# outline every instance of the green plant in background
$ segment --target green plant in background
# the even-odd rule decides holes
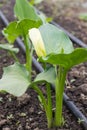
[[[32,5],[36,5],[42,2],[44,0],[29,0],[29,1]]]
[[[84,20],[82,21],[87,21],[87,13],[82,13],[79,15],[79,19]]]
[[[49,128],[57,126],[61,126],[63,123],[62,110],[63,94],[66,75],[69,69],[78,64],[82,62],[87,61],[87,49],[82,48],[76,49],[74,50],[72,43],[66,34],[53,25],[49,24],[48,24],[41,19],[36,12],[33,7],[33,6],[28,3],[28,1],[24,0],[16,0],[16,3],[14,9],[15,15],[17,16],[18,20],[11,22],[3,31],[3,33],[7,39],[9,41],[10,45],[9,44],[7,48],[4,44],[0,46],[0,48],[5,49],[9,51],[13,54],[14,54],[18,51],[15,47],[13,50],[13,45],[11,45],[11,43],[14,43],[15,39],[19,36],[23,37],[25,47],[26,57],[26,62],[25,64],[21,64],[17,59],[15,63],[14,64],[4,68],[2,79],[0,81],[0,91],[5,91],[15,96],[20,96],[25,93],[27,89],[31,87],[33,89],[37,92],[40,98],[40,100],[43,106],[46,113],[48,125],[48,129]],[[36,76],[36,78],[32,81],[31,77],[32,65],[32,59],[33,49],[35,49],[36,53],[38,56],[39,61],[43,63],[44,69],[44,71]],[[52,110],[51,89],[51,84],[55,84],[55,96],[56,104],[55,115],[53,118]],[[39,87],[38,86],[38,82],[39,84],[46,83],[47,97],[44,97],[43,93]],[[16,56],[17,55],[13,55],[15,59]],[[48,64],[49,62],[50,66],[48,68]],[[29,31],[29,36],[28,34]]]

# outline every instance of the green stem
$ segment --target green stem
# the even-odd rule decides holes
[[[44,71],[46,68],[46,63],[41,64],[43,65]]]
[[[26,51],[26,67],[29,72],[29,78],[31,82],[31,78],[32,64],[32,50],[31,52],[30,48],[29,44],[30,46],[29,42],[30,42],[27,37],[28,36],[24,36],[24,40]]]
[[[63,97],[64,87],[66,76],[67,71],[62,67],[59,67],[59,69],[56,81],[56,91],[55,89],[56,93],[56,105],[55,118],[55,126],[61,126],[63,122],[62,111],[63,101]]]
[[[35,85],[32,86],[33,89],[37,92],[40,97],[42,101],[42,103],[44,107],[46,114],[48,124],[48,128],[51,128],[52,126],[52,106],[51,93],[50,85],[48,83],[47,86],[47,95],[48,103],[47,105],[46,100],[41,90]]]
[[[53,121],[52,112],[52,105],[51,92],[51,88],[49,83],[48,82],[46,86],[47,88],[47,99],[48,103],[47,108],[47,118],[48,124],[48,128],[51,128],[52,126],[52,119]]]
[[[19,62],[19,60],[13,52],[10,52],[16,62]]]
[[[46,112],[46,116],[47,114],[47,105],[46,100],[42,92],[39,88],[39,87],[34,84],[32,87],[38,94],[40,97],[42,101],[42,103]]]

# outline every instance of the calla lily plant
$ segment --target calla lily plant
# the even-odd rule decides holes
[[[52,77],[50,77],[54,79],[52,83],[52,79],[50,79],[49,83],[50,83],[54,84],[55,88],[55,97],[56,103],[55,116],[53,117],[47,118],[48,120],[48,126],[51,127],[52,125],[55,126],[60,126],[63,124],[64,120],[62,114],[63,100],[63,96],[64,88],[65,84],[66,76],[68,72],[73,66],[81,63],[87,61],[87,49],[81,48],[74,49],[72,42],[70,40],[66,34],[62,31],[53,25],[49,24],[45,24],[41,26],[38,29],[34,28],[30,30],[29,31],[29,36],[31,40],[40,62],[47,64],[47,63],[51,64],[54,68],[53,73],[54,78]],[[49,80],[45,78],[44,80],[48,82],[48,81]],[[38,39],[34,36],[37,36],[38,34]],[[41,48],[40,51],[39,50],[38,52],[39,48]],[[46,69],[46,65],[45,68],[43,69]],[[50,99],[49,102],[51,101]],[[51,106],[49,109],[50,110]]]
[[[3,31],[4,36],[6,37],[9,43],[10,44],[3,44],[0,45],[0,49],[4,49],[10,51],[15,60],[14,64],[4,68],[2,77],[0,80],[0,91],[2,92],[4,91],[18,97],[24,94],[30,87],[36,91],[40,97],[41,101],[42,104],[46,113],[47,120],[48,124],[48,128],[61,126],[64,122],[64,121],[62,114],[63,100],[63,95],[66,77],[66,76],[68,72],[73,66],[81,63],[87,61],[87,49],[85,48],[80,48],[74,49],[72,43],[67,35],[62,31],[53,25],[45,22],[41,19],[32,5],[26,0],[16,0],[16,3],[14,9],[15,14],[19,20],[11,22]],[[24,42],[26,57],[26,62],[25,64],[21,64],[15,54],[15,53],[19,52],[17,48],[13,48],[13,44],[15,40],[19,35],[23,38]],[[35,50],[39,60],[43,65],[44,63],[44,71],[36,76],[34,80],[32,80],[32,72],[32,58],[33,50]],[[52,83],[55,87],[55,114],[53,117],[52,110],[51,87]],[[38,83],[40,84],[45,83],[46,85],[47,95],[48,96],[44,97],[43,93],[39,87],[38,88]],[[50,67],[48,69],[48,63]]]

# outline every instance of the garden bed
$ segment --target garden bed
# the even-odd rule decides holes
[[[1,94],[1,102],[0,113],[2,113],[0,119],[1,117],[1,129],[7,128],[10,130],[10,129],[15,130],[36,130],[47,130],[47,127],[46,118],[44,114],[44,112],[41,108],[37,98],[37,94],[31,90],[29,90],[24,96],[20,98],[16,98],[11,95],[7,94]],[[74,100],[79,108],[84,114],[86,117],[87,110],[86,106],[87,104],[86,93],[87,87],[85,87],[85,90],[83,90],[86,83],[86,75],[87,71],[86,70],[86,63],[85,63],[76,67],[71,70],[67,77],[67,86],[65,90],[68,95],[69,95],[70,99],[74,99]],[[81,130],[83,129],[79,123],[80,123],[80,121],[75,119],[75,117],[67,110],[66,106],[64,106],[63,113],[66,122],[67,122],[63,128],[61,129],[73,130],[73,128],[77,130],[77,129]],[[1,56],[1,63],[3,63],[0,67],[1,68],[4,66],[6,66],[13,63],[13,59],[11,59],[8,57],[6,52],[2,51],[0,51],[3,56],[3,52],[4,53],[4,57],[2,58]],[[22,56],[22,60],[20,61],[25,61],[24,57],[22,54],[22,52],[20,52],[18,56],[21,60],[21,54]],[[1,30],[3,26],[4,28],[3,22],[1,26],[0,24]],[[8,13],[5,14],[9,14],[10,10],[7,8]],[[3,37],[2,36],[0,40],[3,41]],[[1,75],[2,73],[2,68],[1,70]],[[84,85],[81,87],[82,83]],[[77,98],[78,95],[79,101]],[[45,90],[43,90],[44,92],[45,94]],[[52,96],[53,98],[55,97],[53,96]],[[11,16],[10,19],[11,21]],[[33,103],[34,101],[34,105]],[[44,125],[44,129],[43,127]],[[4,8],[5,10],[5,7]]]

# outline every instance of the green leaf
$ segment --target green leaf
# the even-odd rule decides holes
[[[11,22],[3,31],[4,36],[5,36],[10,43],[13,43],[15,39],[19,36],[20,32],[21,31],[17,29],[17,22],[15,21],[13,22]]]
[[[19,49],[18,48],[14,48],[14,46],[9,44],[0,44],[0,49],[4,49],[11,52],[18,53]]]
[[[13,43],[18,36],[28,35],[26,34],[28,34],[28,30],[34,27],[36,27],[36,28],[40,26],[40,22],[39,21],[35,21],[27,19],[23,19],[23,20],[16,22],[18,21],[11,22],[3,31],[4,36],[5,36],[10,43]]]
[[[44,0],[35,0],[35,4],[38,4],[42,2]]]
[[[46,54],[54,53],[59,54],[59,53],[63,53],[67,54],[72,52],[73,51],[73,47],[72,43],[69,38],[63,31],[59,29],[55,26],[51,24],[46,24],[42,25],[39,29],[43,40],[46,51]]]
[[[72,53],[68,54],[51,54],[45,57],[40,58],[40,61],[52,64],[57,65],[59,65],[63,67],[68,70],[72,67],[83,62],[87,61],[87,49],[85,48],[77,48],[79,49],[75,49]]]
[[[56,77],[55,68],[51,67],[50,69],[46,70],[43,72],[39,74],[38,74],[34,81],[35,82],[41,82],[46,81],[46,82],[54,84],[55,82]]]
[[[21,35],[25,35],[28,34],[28,30],[35,27],[37,28],[42,24],[40,22],[36,20],[24,19],[25,20],[20,20],[22,21],[18,22],[17,29],[20,30],[21,34]]]
[[[5,91],[15,96],[20,96],[25,93],[25,92],[29,86],[30,83],[28,77],[28,72],[27,72],[25,67],[24,66],[24,65],[17,63],[14,64],[8,67],[5,67],[4,70],[3,76],[1,80],[0,81],[0,91]]]
[[[53,18],[51,17],[47,17],[46,20],[48,22],[52,22]]]
[[[87,13],[82,13],[79,15],[79,19],[86,21],[87,21]]]
[[[36,21],[36,20],[41,22],[42,24],[42,22],[35,10],[33,6],[26,0],[16,0],[16,3],[14,9],[15,14],[18,18],[19,20],[28,19]]]
[[[33,5],[41,3],[43,0],[30,0],[30,3]]]

